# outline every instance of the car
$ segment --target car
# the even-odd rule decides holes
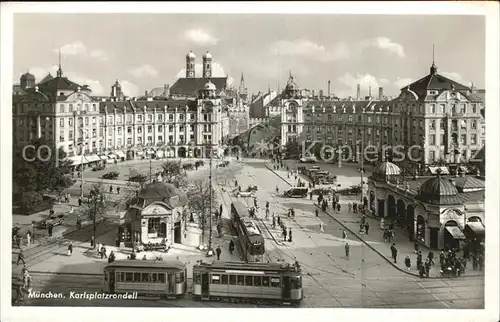
[[[312,156],[308,156],[300,158],[300,162],[303,163],[313,163],[317,162],[317,161],[316,157]]]
[[[361,193],[361,187],[359,186],[352,186],[349,188],[343,189],[339,191],[338,192],[342,195],[356,195],[360,193]]]
[[[216,166],[219,167],[225,167],[229,166],[230,162],[228,161],[224,161],[220,163]]]
[[[239,197],[254,197],[254,191],[238,191],[237,193],[236,191],[236,196]]]
[[[284,192],[284,197],[293,198],[297,197],[302,198],[306,197],[308,192],[308,188],[306,187],[293,187],[291,188],[290,188]]]
[[[50,216],[45,219],[39,221],[35,223],[36,228],[42,229],[46,229],[49,224],[52,224],[50,225],[55,226],[62,225],[65,219],[65,218],[64,214],[57,214],[59,215],[54,215]]]

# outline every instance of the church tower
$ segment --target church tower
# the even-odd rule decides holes
[[[196,57],[195,54],[190,51],[186,56],[186,78],[194,78],[195,76],[195,61]]]
[[[203,76],[201,77],[207,78],[211,78],[212,76],[212,55],[207,51],[203,56]]]
[[[240,94],[247,95],[248,90],[247,89],[245,85],[245,83],[243,73],[242,73],[240,82],[239,89],[238,89]]]

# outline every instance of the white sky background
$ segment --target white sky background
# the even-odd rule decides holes
[[[65,308],[9,308],[9,287],[2,288],[2,321],[67,321],[68,317],[76,321],[112,320],[131,321],[150,319],[193,321],[235,321],[277,320],[292,321],[448,321],[498,321],[498,194],[498,126],[499,86],[498,3],[408,3],[325,3],[270,3],[257,5],[248,3],[150,3],[50,3],[2,4],[1,17],[1,123],[4,133],[12,133],[11,108],[12,82],[28,69],[48,70],[57,63],[56,49],[70,44],[62,61],[65,74],[87,82],[94,88],[102,87],[103,93],[108,93],[111,85],[116,79],[138,92],[172,82],[185,64],[185,55],[190,49],[195,52],[199,61],[205,50],[211,50],[215,61],[238,83],[242,71],[251,91],[267,90],[269,83],[274,90],[279,82],[282,88],[291,69],[301,87],[326,90],[327,81],[332,80],[332,93],[355,95],[355,85],[359,78],[370,84],[376,81],[384,86],[387,94],[397,94],[399,86],[426,75],[432,59],[432,43],[436,43],[436,63],[441,73],[445,72],[487,89],[487,142],[492,148],[487,150],[487,207],[486,310],[433,311],[399,310],[328,310],[324,309],[274,310],[175,310],[144,308],[117,309]],[[3,180],[1,185],[2,233],[8,237],[11,225],[11,180]],[[325,16],[305,17],[297,15],[267,16],[223,16],[221,12],[232,13],[370,13],[366,16]],[[12,8],[17,10],[43,12],[86,12],[90,15],[49,16],[13,17]],[[482,17],[404,16],[378,16],[388,12],[395,14],[479,14],[488,16],[486,40]],[[11,148],[1,151],[1,178],[11,178]],[[184,16],[140,15],[136,13],[187,12],[219,14],[210,16]],[[11,272],[10,256],[2,256],[2,284],[8,285]],[[2,254],[10,254],[10,238],[1,238]],[[11,136],[4,134],[1,138],[4,148],[12,145]],[[132,15],[93,15],[93,13],[136,12]]]
[[[440,73],[466,85],[474,82],[478,88],[484,87],[485,25],[484,17],[474,16],[318,15],[255,15],[241,14],[225,15],[167,14],[49,14],[19,14],[14,17],[14,78],[17,82],[20,75],[29,69],[38,79],[58,62],[58,49],[61,49],[63,70],[77,80],[88,83],[96,94],[108,94],[115,79],[125,82],[125,93],[132,96],[165,84],[172,84],[178,76],[185,75],[185,54],[191,50],[197,55],[197,63],[201,64],[201,57],[208,50],[213,54],[214,76],[225,76],[227,72],[238,84],[242,73],[250,90],[254,93],[284,86],[291,71],[300,87],[327,91],[327,81],[331,80],[331,91],[340,97],[355,96],[357,83],[362,85],[362,95],[368,95],[368,87],[372,86],[372,94],[376,96],[381,85],[387,95],[397,95],[401,87],[426,75],[432,62],[432,44],[436,46],[436,62]],[[196,75],[202,75],[200,64]]]

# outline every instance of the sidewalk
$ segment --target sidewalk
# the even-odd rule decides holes
[[[416,255],[414,252],[414,243],[397,227],[395,231],[395,241],[398,252],[397,263],[395,263],[391,257],[390,244],[384,241],[379,220],[368,216],[366,218],[370,226],[368,235],[359,233],[359,227],[361,218],[361,214],[349,213],[347,204],[352,201],[341,195],[340,203],[342,206],[340,212],[335,211],[331,208],[327,209],[326,214],[336,221],[354,236],[355,236],[397,269],[407,274],[419,277],[416,265]],[[434,253],[434,260],[437,264],[431,267],[430,278],[441,278],[439,271],[439,250],[432,250]],[[294,178],[287,179],[287,174],[286,170],[273,170],[272,167],[266,164],[269,170],[292,186]],[[472,271],[470,262],[462,277],[472,277],[483,276],[485,273],[478,271]],[[411,269],[409,272],[404,263],[404,259],[408,254],[411,259]],[[430,251],[421,245],[422,254],[424,261]],[[279,232],[280,237],[282,232]]]

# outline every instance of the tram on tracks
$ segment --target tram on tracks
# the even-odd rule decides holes
[[[238,239],[237,242],[240,246],[241,251],[243,258],[247,261],[263,261],[263,256],[265,252],[265,248],[264,239],[260,230],[254,222],[248,219],[249,209],[240,202],[236,201],[231,204],[231,217],[232,225],[237,234]]]
[[[198,300],[217,300],[233,302],[249,301],[254,303],[285,304],[297,306],[301,303],[303,297],[302,282],[302,275],[300,267],[294,266],[289,264],[269,263],[224,262],[220,261],[212,261],[211,263],[199,262],[193,267],[193,297]]]
[[[104,267],[104,292],[115,294],[119,294],[129,292],[137,292],[138,295],[149,296],[159,296],[163,298],[174,299],[185,295],[187,286],[187,270],[185,264],[179,261],[157,261],[135,260],[117,260]]]

